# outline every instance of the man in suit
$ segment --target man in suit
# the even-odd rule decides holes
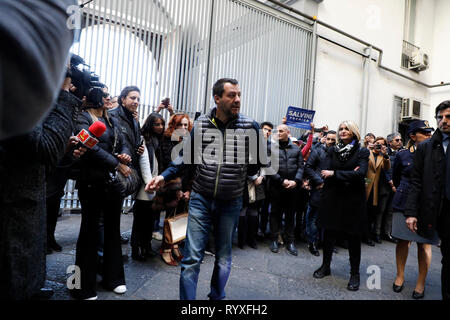
[[[435,112],[437,123],[439,128],[430,139],[418,145],[410,180],[410,191],[405,210],[405,216],[407,216],[406,224],[410,230],[426,237],[432,230],[437,230],[441,239],[442,264],[441,283],[443,300],[450,300],[450,152],[449,148],[450,140],[450,99],[438,105]]]

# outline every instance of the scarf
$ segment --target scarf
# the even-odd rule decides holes
[[[343,144],[343,142],[338,143],[335,147],[335,151],[340,161],[347,161],[351,153],[351,152],[356,144],[356,142],[358,141],[354,140],[352,142],[346,145]]]

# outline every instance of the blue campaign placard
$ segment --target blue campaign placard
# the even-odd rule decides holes
[[[289,106],[287,111],[286,118],[286,125],[298,128],[305,129],[310,129],[310,123],[313,122],[315,111],[300,108],[291,106]]]

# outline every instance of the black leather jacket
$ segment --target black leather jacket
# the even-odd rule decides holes
[[[99,143],[85,153],[80,159],[80,177],[77,183],[85,182],[94,183],[106,183],[109,179],[109,172],[113,173],[120,162],[113,154],[113,149],[115,138],[114,130],[117,130],[117,143],[115,153],[120,154],[124,153],[129,155],[131,153],[123,142],[123,139],[119,132],[119,126],[116,119],[109,117],[111,124],[103,118],[99,118],[106,126],[106,130],[102,136],[98,138]],[[93,121],[90,115],[87,111],[83,111],[78,117],[76,125],[76,132],[79,132],[82,128],[88,130]]]
[[[119,106],[112,110],[108,111],[109,116],[115,118],[119,124],[120,130],[124,143],[128,149],[132,153],[128,154],[132,157],[132,164],[135,169],[139,170],[139,157],[137,154],[137,149],[139,148],[141,141],[141,136],[139,124],[133,117],[131,113],[123,106]]]

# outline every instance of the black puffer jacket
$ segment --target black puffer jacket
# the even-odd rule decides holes
[[[113,154],[113,150],[115,138],[115,129],[117,132],[117,143],[115,153],[120,154],[124,153],[130,155],[130,152],[123,142],[123,138],[119,131],[119,126],[116,119],[110,117],[108,122],[103,118],[99,118],[106,126],[106,132],[98,139],[99,143],[91,149],[86,152],[80,159],[80,177],[77,183],[106,183],[110,177],[109,172],[113,173],[120,162]],[[76,125],[76,132],[79,132],[82,128],[88,130],[89,126],[93,123],[93,120],[87,111],[83,111],[78,117]]]
[[[280,188],[282,183],[285,179],[289,180],[293,180],[297,182],[297,186],[301,186],[303,175],[304,168],[303,159],[302,153],[300,148],[295,145],[290,140],[286,143],[280,142],[279,149],[279,167],[278,172],[273,175],[268,176],[270,180],[270,188]]]
[[[109,117],[114,117],[119,125],[121,134],[123,139],[123,142],[129,151],[132,158],[132,164],[135,169],[139,170],[139,157],[137,154],[137,149],[139,148],[141,140],[141,136],[139,124],[132,115],[124,106],[119,106],[112,110],[108,111]]]
[[[212,198],[220,200],[229,200],[242,197],[244,188],[246,185],[247,175],[251,176],[256,174],[261,166],[258,156],[258,147],[265,145],[262,135],[259,135],[259,126],[257,122],[239,113],[238,118],[227,123],[226,129],[231,131],[221,131],[213,121],[217,108],[213,108],[209,114],[199,117],[192,131],[189,139],[187,139],[184,151],[191,150],[191,155],[187,156],[195,166],[194,180],[192,190],[203,195],[205,198]],[[230,141],[235,141],[234,134],[230,132],[237,129],[247,130],[256,134],[256,141],[252,145],[256,153],[256,164],[249,164],[249,153],[250,145],[249,140],[242,144],[236,143],[234,148],[230,148],[230,157],[227,159],[227,143]],[[179,175],[185,165],[182,157],[179,157],[166,171],[162,173],[166,181],[170,180]],[[210,157],[215,154],[213,150],[220,153],[222,157],[220,162]],[[200,139],[202,143],[194,142],[193,139]],[[226,141],[222,146],[219,141]]]

